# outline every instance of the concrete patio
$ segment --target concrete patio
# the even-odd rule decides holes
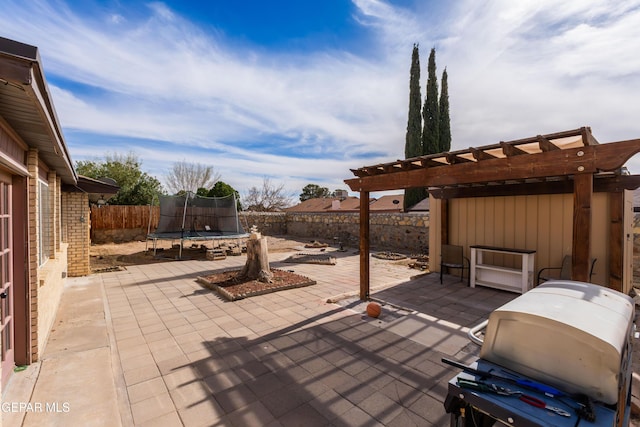
[[[459,371],[440,362],[443,356],[470,362],[476,359],[477,349],[466,337],[467,328],[480,322],[494,309],[518,295],[484,288],[468,288],[454,276],[445,276],[445,285],[440,285],[437,273],[411,278],[419,272],[386,260],[371,258],[372,297],[408,310],[396,316],[385,315],[386,306],[380,319],[372,319],[363,314],[361,305],[327,303],[328,299],[358,294],[358,255],[352,252],[337,253],[337,265],[289,264],[278,262],[292,253],[271,254],[272,267],[289,269],[318,281],[316,285],[229,302],[195,282],[195,278],[215,270],[240,267],[246,257],[232,257],[219,261],[177,261],[128,267],[122,271],[69,279],[42,360],[13,375],[3,398],[3,403],[31,402],[31,408],[3,412],[3,426],[309,426],[447,426],[449,419],[443,408],[447,381]]]

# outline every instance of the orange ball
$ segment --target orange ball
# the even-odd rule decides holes
[[[381,313],[381,308],[380,304],[373,302],[372,302],[367,305],[366,311],[368,316],[370,317],[377,318]]]

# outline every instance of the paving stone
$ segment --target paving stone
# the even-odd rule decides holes
[[[277,420],[285,427],[295,427],[299,426],[310,427],[321,427],[329,424],[329,420],[321,413],[309,404],[305,403],[297,407],[283,415]]]
[[[215,400],[211,399],[178,410],[179,415],[183,423],[184,427],[201,427],[219,425],[226,425],[219,422],[224,415],[224,411],[220,407]]]
[[[166,392],[135,403],[131,405],[131,410],[133,415],[133,419],[136,424],[141,424],[168,413],[175,411],[175,408],[169,394]]]
[[[160,394],[166,393],[167,389],[163,380],[161,377],[157,377],[150,380],[146,381],[127,387],[127,390],[130,403],[135,403]]]
[[[215,399],[226,414],[233,412],[250,404],[257,400],[257,396],[244,384],[239,384],[232,387],[212,393]]]
[[[176,408],[181,409],[186,407],[195,405],[213,398],[209,391],[208,387],[204,383],[203,381],[193,381],[171,389],[169,393],[173,401]]]

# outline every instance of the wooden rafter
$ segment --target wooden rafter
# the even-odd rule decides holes
[[[537,137],[540,150],[545,152],[550,151],[558,150],[561,148],[554,144],[548,139],[541,135],[538,135]]]
[[[421,158],[420,161],[422,166],[425,167],[434,167],[445,166],[444,164],[431,159],[432,158]]]
[[[497,158],[497,157],[477,148],[470,147],[469,149],[475,159],[479,161],[493,159]]]
[[[472,160],[465,158],[453,153],[446,153],[446,158],[449,164],[455,164],[472,162]]]
[[[582,129],[581,127],[581,132],[583,143],[585,146],[590,145],[595,145],[599,144],[598,142],[593,135],[592,136],[591,129],[588,127],[583,127]]]
[[[525,151],[519,148],[515,145],[513,143],[509,143],[502,141],[500,143],[500,147],[501,147],[505,156],[509,157],[513,157],[519,155],[526,155],[529,154]]]

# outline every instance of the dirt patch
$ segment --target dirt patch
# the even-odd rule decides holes
[[[403,260],[407,258],[407,256],[396,252],[386,251],[382,252],[373,253],[372,256],[379,259],[391,260],[395,261],[399,260]]]
[[[262,282],[255,280],[239,279],[238,274],[240,270],[236,270],[217,273],[198,278],[197,281],[206,287],[214,290],[227,299],[231,301],[283,290],[313,285],[317,283],[316,282],[304,276],[299,275],[292,272],[276,269],[270,269],[273,274],[271,283]]]
[[[131,265],[137,265],[180,260],[206,260],[206,249],[201,248],[201,244],[210,249],[225,244],[239,243],[244,244],[243,240],[214,243],[198,243],[193,246],[190,242],[185,242],[181,259],[179,248],[174,248],[172,244],[177,242],[158,240],[156,244],[155,254],[153,241],[139,241],[123,243],[112,243],[92,245],[90,251],[90,265],[92,273],[116,271]],[[268,236],[268,249],[270,253],[298,251],[305,243],[301,241],[279,236]]]
[[[336,265],[336,258],[328,254],[316,254],[298,253],[293,255],[292,255],[281,262],[290,263],[306,263],[310,264],[331,265]]]

